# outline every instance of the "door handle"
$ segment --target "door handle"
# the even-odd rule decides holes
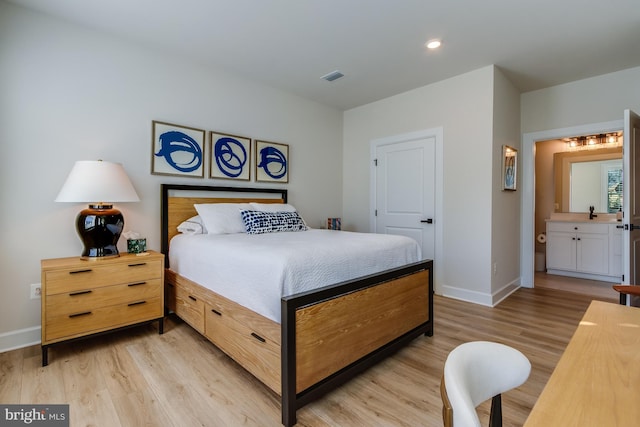
[[[432,218],[428,218],[428,219],[421,220],[420,222],[422,223],[426,223],[431,224],[433,223],[433,219]]]

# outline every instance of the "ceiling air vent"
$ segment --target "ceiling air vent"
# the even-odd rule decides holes
[[[344,76],[344,74],[337,70],[334,71],[329,73],[320,78],[330,82],[331,82],[340,78]]]

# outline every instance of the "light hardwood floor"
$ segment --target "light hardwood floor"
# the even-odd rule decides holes
[[[176,317],[169,317],[165,324],[165,335],[158,335],[154,325],[143,326],[113,334],[51,347],[49,367],[41,367],[40,347],[35,346],[0,354],[0,403],[70,403],[71,426],[177,426],[280,426],[280,406],[278,397]],[[524,385],[503,395],[504,426],[522,426],[591,300],[598,299],[616,303],[617,296],[588,295],[588,289],[572,288],[572,292],[540,287],[534,289],[521,289],[493,309],[442,297],[435,296],[435,333],[433,337],[419,337],[407,347],[321,399],[311,403],[298,411],[298,426],[442,426],[439,385],[446,356],[459,343],[474,340],[490,340],[504,343],[520,349],[532,362],[532,373]],[[478,408],[483,426],[488,424],[489,401]]]

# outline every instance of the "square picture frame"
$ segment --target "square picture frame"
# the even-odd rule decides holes
[[[290,164],[289,159],[289,145],[285,144],[261,140],[255,140],[255,159],[254,161],[256,182],[270,182],[289,183]]]
[[[503,191],[517,191],[517,162],[518,150],[508,145],[502,145],[502,187]]]
[[[209,138],[210,147],[209,152],[209,177],[216,179],[227,179],[243,181],[250,181],[251,177],[251,150],[252,142],[251,138],[214,131],[209,131]]]
[[[206,130],[159,121],[152,121],[151,168],[151,174],[159,175],[204,178],[205,151],[206,135]]]

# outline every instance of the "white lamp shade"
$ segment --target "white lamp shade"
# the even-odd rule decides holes
[[[68,176],[55,201],[60,202],[80,202],[91,203],[104,202],[108,203],[119,202],[136,202],[140,200],[124,169],[121,164],[98,160],[99,161],[77,161]]]

